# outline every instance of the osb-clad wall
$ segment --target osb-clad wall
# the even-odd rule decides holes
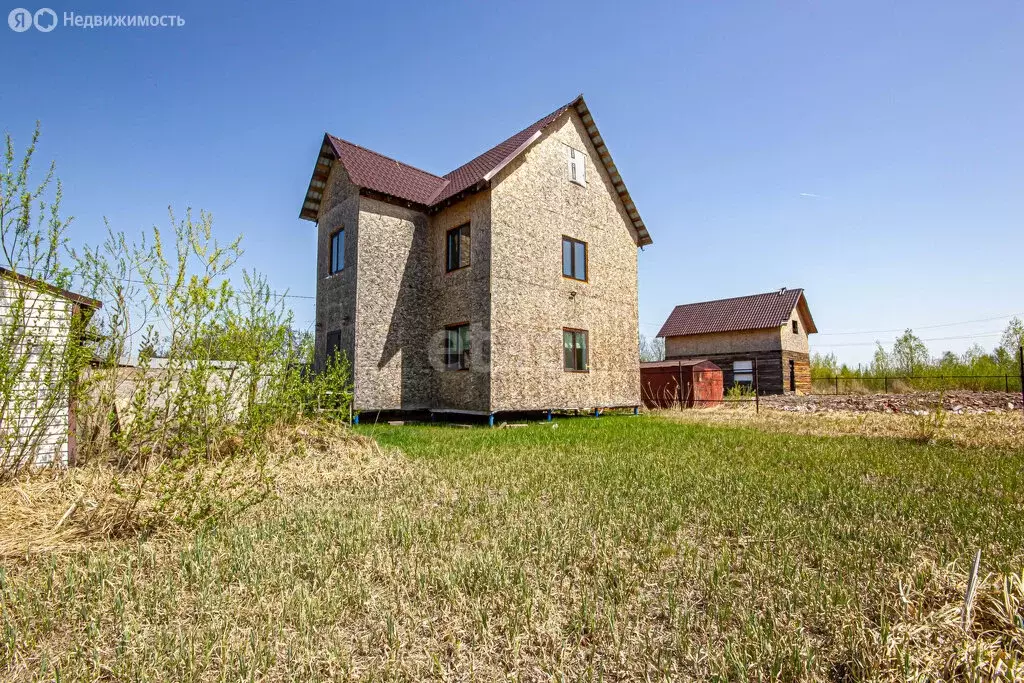
[[[359,197],[358,274],[356,328],[357,337],[353,375],[355,389],[354,406],[357,410],[421,409],[429,407],[429,391],[432,373],[428,356],[429,344],[425,257],[428,250],[428,226],[425,214],[366,197]]]
[[[809,353],[809,346],[807,330],[807,321],[799,312],[799,305],[791,313],[787,323],[783,326],[781,334],[783,350],[805,353]],[[792,331],[792,320],[796,320],[798,324],[798,332],[794,334]]]
[[[429,398],[432,407],[485,412],[490,411],[490,370],[489,366],[490,308],[490,263],[491,257],[490,234],[491,210],[490,191],[483,191],[441,211],[430,218],[425,286],[429,294],[428,316],[429,350],[433,372]],[[470,369],[457,371],[444,369],[444,331],[447,325],[470,323]],[[451,272],[446,272],[446,252],[447,230],[470,223],[470,265]]]
[[[637,309],[637,249],[630,222],[576,112],[572,112],[497,176],[491,190],[492,281],[491,286],[491,340],[492,346],[491,409],[495,411],[555,408],[588,409],[600,406],[626,406],[639,404],[638,314]],[[589,331],[590,373],[567,373],[563,367],[562,330],[567,327],[585,329]],[[562,277],[561,242],[563,235],[588,242],[589,283]],[[587,153],[587,186],[579,186],[568,179],[567,146]]]
[[[326,337],[329,331],[341,330],[341,348],[351,362],[355,355],[356,286],[359,201],[358,188],[352,184],[342,166],[336,163],[332,167],[321,204],[318,222],[317,277],[316,296],[315,366],[322,369],[326,354]],[[330,236],[342,226],[345,230],[345,268],[340,272],[329,276],[330,260]]]
[[[425,214],[359,195],[339,164],[333,167],[321,213],[319,236],[316,359],[321,368],[326,354],[326,333],[341,329],[342,347],[351,359],[356,410],[413,410],[438,407],[486,412],[489,408],[488,330],[489,320],[490,201],[486,191],[428,218]],[[471,323],[471,368],[467,371],[444,370],[444,327],[463,322]],[[450,273],[445,270],[446,231],[467,222],[471,224],[470,266]],[[344,271],[329,276],[330,236],[343,224],[346,231],[346,259]]]
[[[752,351],[773,351],[781,349],[780,328],[738,331],[681,336],[665,337],[665,358],[672,358],[696,356],[703,354],[722,354]]]

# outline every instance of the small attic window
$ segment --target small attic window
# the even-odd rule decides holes
[[[799,332],[799,328],[797,319],[793,319],[792,322],[792,333],[794,334],[798,334]]]
[[[567,152],[568,172],[569,180],[580,185],[586,186],[586,156],[583,152],[567,146]]]

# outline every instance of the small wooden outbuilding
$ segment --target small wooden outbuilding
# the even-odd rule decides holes
[[[73,346],[81,343],[81,333],[86,321],[102,304],[98,301],[0,267],[0,365],[5,366],[6,374],[0,382],[0,467],[14,470],[26,466],[75,464],[76,399],[70,390],[78,378],[68,374],[78,369],[71,359]]]
[[[730,388],[738,385],[752,391],[756,382],[758,394],[811,393],[809,335],[818,332],[803,290],[782,288],[771,292],[676,306],[657,335],[664,339],[666,359],[710,360],[722,368],[725,387]]]
[[[693,359],[691,360],[671,360],[652,362],[644,362],[640,363],[641,395],[645,406],[649,408],[688,407],[703,407],[721,404],[724,395],[722,370],[715,364],[707,360]]]

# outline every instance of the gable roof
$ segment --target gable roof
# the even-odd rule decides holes
[[[300,218],[317,221],[322,197],[333,162],[340,162],[354,184],[366,190],[395,199],[425,211],[435,211],[487,186],[493,177],[537,140],[550,125],[572,108],[579,114],[637,233],[639,245],[644,246],[653,243],[581,95],[444,176],[438,176],[328,134],[324,138],[300,214]]]
[[[37,290],[51,294],[65,299],[86,308],[95,310],[101,308],[102,304],[100,301],[63,289],[57,287],[38,279],[21,274],[4,267],[0,267],[0,277],[6,278],[11,280],[25,284]]]
[[[817,332],[801,289],[783,289],[761,294],[680,305],[675,307],[657,335],[658,337],[679,336],[780,327],[787,322],[793,310],[799,305],[804,316],[807,334]]]

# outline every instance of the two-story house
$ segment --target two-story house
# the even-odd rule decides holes
[[[299,216],[318,223],[316,362],[320,366],[331,353],[346,353],[352,367],[355,411],[432,410],[492,415],[505,411],[588,410],[639,405],[637,249],[652,242],[582,95],[446,175],[435,175],[326,134]]]
[[[725,388],[741,385],[753,389],[755,385],[761,394],[811,393],[811,380],[808,335],[817,332],[803,289],[781,289],[773,292],[676,306],[656,336],[664,338],[666,360],[709,360],[722,368]]]

